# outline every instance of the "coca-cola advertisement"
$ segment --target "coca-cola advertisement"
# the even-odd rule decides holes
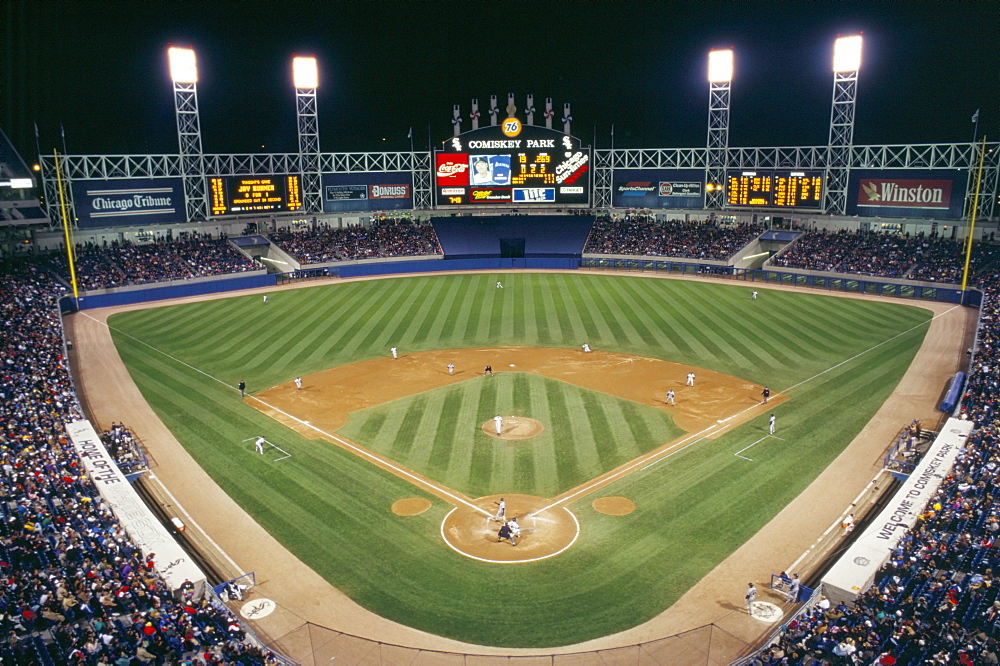
[[[859,183],[857,206],[863,207],[929,209],[947,210],[951,203],[952,180],[946,180],[865,178],[860,178]]]
[[[467,154],[443,153],[436,153],[436,179],[438,187],[456,187],[469,185],[469,159]]]

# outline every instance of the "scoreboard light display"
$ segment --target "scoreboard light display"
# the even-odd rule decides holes
[[[823,173],[819,171],[773,170],[745,170],[727,172],[726,197],[727,205],[733,207],[755,207],[821,209],[823,201]]]
[[[209,179],[209,188],[211,200],[211,216],[267,212],[292,212],[302,209],[300,175],[279,175],[278,176],[232,177],[213,177]]]
[[[441,149],[435,151],[435,192],[437,206],[463,206],[481,204],[544,204],[588,206],[590,201],[591,150],[574,137],[548,128],[523,125],[515,118],[508,118],[500,125],[473,130],[443,142]]]

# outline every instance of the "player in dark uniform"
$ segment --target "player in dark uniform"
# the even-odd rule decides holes
[[[493,377],[493,373],[492,366],[490,365],[486,365],[484,371],[484,377],[488,375]]]

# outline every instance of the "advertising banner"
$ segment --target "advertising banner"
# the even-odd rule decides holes
[[[704,172],[695,170],[636,170],[616,170],[613,186],[612,199],[614,207],[628,208],[671,209],[704,208]]]
[[[133,179],[94,181],[77,181],[72,183],[73,200],[79,228],[93,228],[114,226],[175,223],[185,221],[185,207],[183,183],[179,178],[163,179]]]
[[[851,214],[892,218],[939,219],[960,219],[963,215],[964,198],[967,181],[967,173],[952,171],[921,171],[897,169],[893,170],[862,170],[852,171],[848,188],[847,212]]]
[[[408,172],[367,172],[363,173],[346,173],[326,174],[322,175],[323,205],[324,212],[351,212],[382,211],[412,208],[413,197],[412,174]]]
[[[360,200],[368,198],[368,186],[363,184],[359,185],[333,185],[324,187],[324,201]]]

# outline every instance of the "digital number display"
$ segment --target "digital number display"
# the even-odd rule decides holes
[[[591,193],[590,182],[591,152],[589,147],[583,147],[579,140],[556,130],[510,122],[515,119],[509,119],[502,124],[471,131],[444,142],[441,150],[435,151],[435,191],[437,206],[516,203],[521,204],[589,205]]]
[[[823,173],[818,171],[803,171],[749,170],[749,171],[728,171],[726,187],[726,201],[728,206],[737,207],[761,207],[821,209],[823,202]]]
[[[292,212],[302,209],[300,178],[297,174],[275,176],[243,177],[214,177],[209,179],[209,189],[211,200],[211,215],[216,216],[251,213],[274,212]]]

